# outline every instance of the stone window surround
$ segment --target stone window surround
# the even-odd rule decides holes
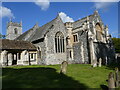
[[[72,58],[72,51],[70,49],[70,58]]]
[[[16,34],[18,34],[18,29],[16,27],[14,30],[15,35]]]
[[[66,38],[66,45],[70,45],[69,44],[70,37],[68,35]]]
[[[102,35],[103,33],[102,34],[103,31],[101,26],[100,23],[96,23],[95,27],[96,31],[96,37],[97,41],[102,41],[103,39]],[[102,30],[97,29],[97,27],[99,24],[99,28]],[[98,39],[98,34],[100,34],[99,38],[101,39]]]
[[[61,33],[60,31],[56,33],[55,38],[55,49],[56,53],[64,53],[65,51],[65,45],[63,44],[65,44],[64,40],[64,36],[62,32]]]
[[[73,34],[73,41],[74,43],[78,43],[79,41],[78,37],[78,33],[74,34]],[[74,35],[75,37],[76,35],[76,40],[74,40],[75,39]]]
[[[30,54],[30,59],[34,59],[33,53]]]
[[[30,60],[36,60],[37,59],[36,55],[38,54],[34,52],[29,52],[30,58]]]

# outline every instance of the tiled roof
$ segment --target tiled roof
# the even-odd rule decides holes
[[[31,43],[27,41],[22,41],[12,40],[4,39],[0,39],[0,44],[1,42],[0,47],[0,49],[18,49],[31,50],[36,50],[36,47]]]
[[[41,27],[40,27],[36,29],[32,28],[18,37],[18,38],[15,39],[17,40],[31,41],[30,42],[40,39],[45,37],[44,36],[49,30],[53,25],[55,21],[59,18],[61,18],[59,16],[57,17],[51,21]],[[26,37],[30,36],[29,37],[29,38]]]

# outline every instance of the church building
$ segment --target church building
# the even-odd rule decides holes
[[[83,18],[74,22],[68,22],[64,23],[58,14],[56,18],[44,25],[40,27],[36,24],[30,29],[22,34],[22,22],[18,23],[13,23],[15,22],[10,21],[7,26],[7,33],[5,41],[3,38],[2,43],[3,49],[1,46],[1,54],[0,56],[2,65],[31,65],[35,64],[42,65],[49,65],[60,64],[64,61],[66,61],[70,64],[92,64],[99,61],[99,59],[102,59],[102,64],[106,65],[115,60],[115,55],[114,48],[112,43],[111,36],[108,31],[108,26],[103,24],[103,23],[97,10],[93,14]],[[9,43],[11,43],[10,47]]]

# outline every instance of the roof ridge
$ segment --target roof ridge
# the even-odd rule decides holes
[[[58,18],[57,17],[53,19],[40,27],[41,29],[44,25],[45,26],[54,21]]]
[[[60,17],[58,15],[57,17],[50,21],[44,25],[38,28],[35,33],[37,33],[33,35],[30,39],[30,41],[33,41],[37,39],[43,38],[45,33],[49,30],[49,27],[53,25],[55,21]],[[37,38],[39,37],[36,37],[36,35],[38,32],[42,34],[41,37]],[[46,31],[46,29],[47,29],[47,30]]]
[[[73,22],[77,22],[82,20],[88,17],[93,16],[93,14],[91,14],[87,16],[82,18],[75,21]]]
[[[32,28],[29,30],[25,32],[16,39],[20,40],[24,40],[27,41],[25,40],[32,41],[36,39],[39,39],[35,36],[38,35],[38,31],[40,33],[39,36],[40,34],[42,38],[43,36],[45,33],[45,32],[49,30],[49,27],[53,25],[56,21],[56,20],[61,19],[58,15],[57,17],[48,22],[40,27],[39,27],[34,30],[33,29],[35,28]],[[30,35],[31,36],[27,37],[29,34],[30,32]],[[31,33],[32,30],[34,32]],[[47,30],[46,31],[46,29],[47,29]],[[42,36],[42,34],[43,34],[43,35]],[[40,39],[40,36],[39,37]]]

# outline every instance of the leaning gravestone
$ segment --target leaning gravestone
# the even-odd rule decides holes
[[[67,61],[63,61],[61,65],[61,68],[60,73],[65,74],[66,74],[67,70],[68,61],[67,63]]]
[[[108,76],[108,88],[111,89],[115,88],[115,85],[114,76],[113,72],[110,72]]]
[[[119,87],[119,70],[116,66],[115,71],[115,81],[116,87]]]
[[[98,66],[101,67],[102,60],[103,59],[99,58]]]

